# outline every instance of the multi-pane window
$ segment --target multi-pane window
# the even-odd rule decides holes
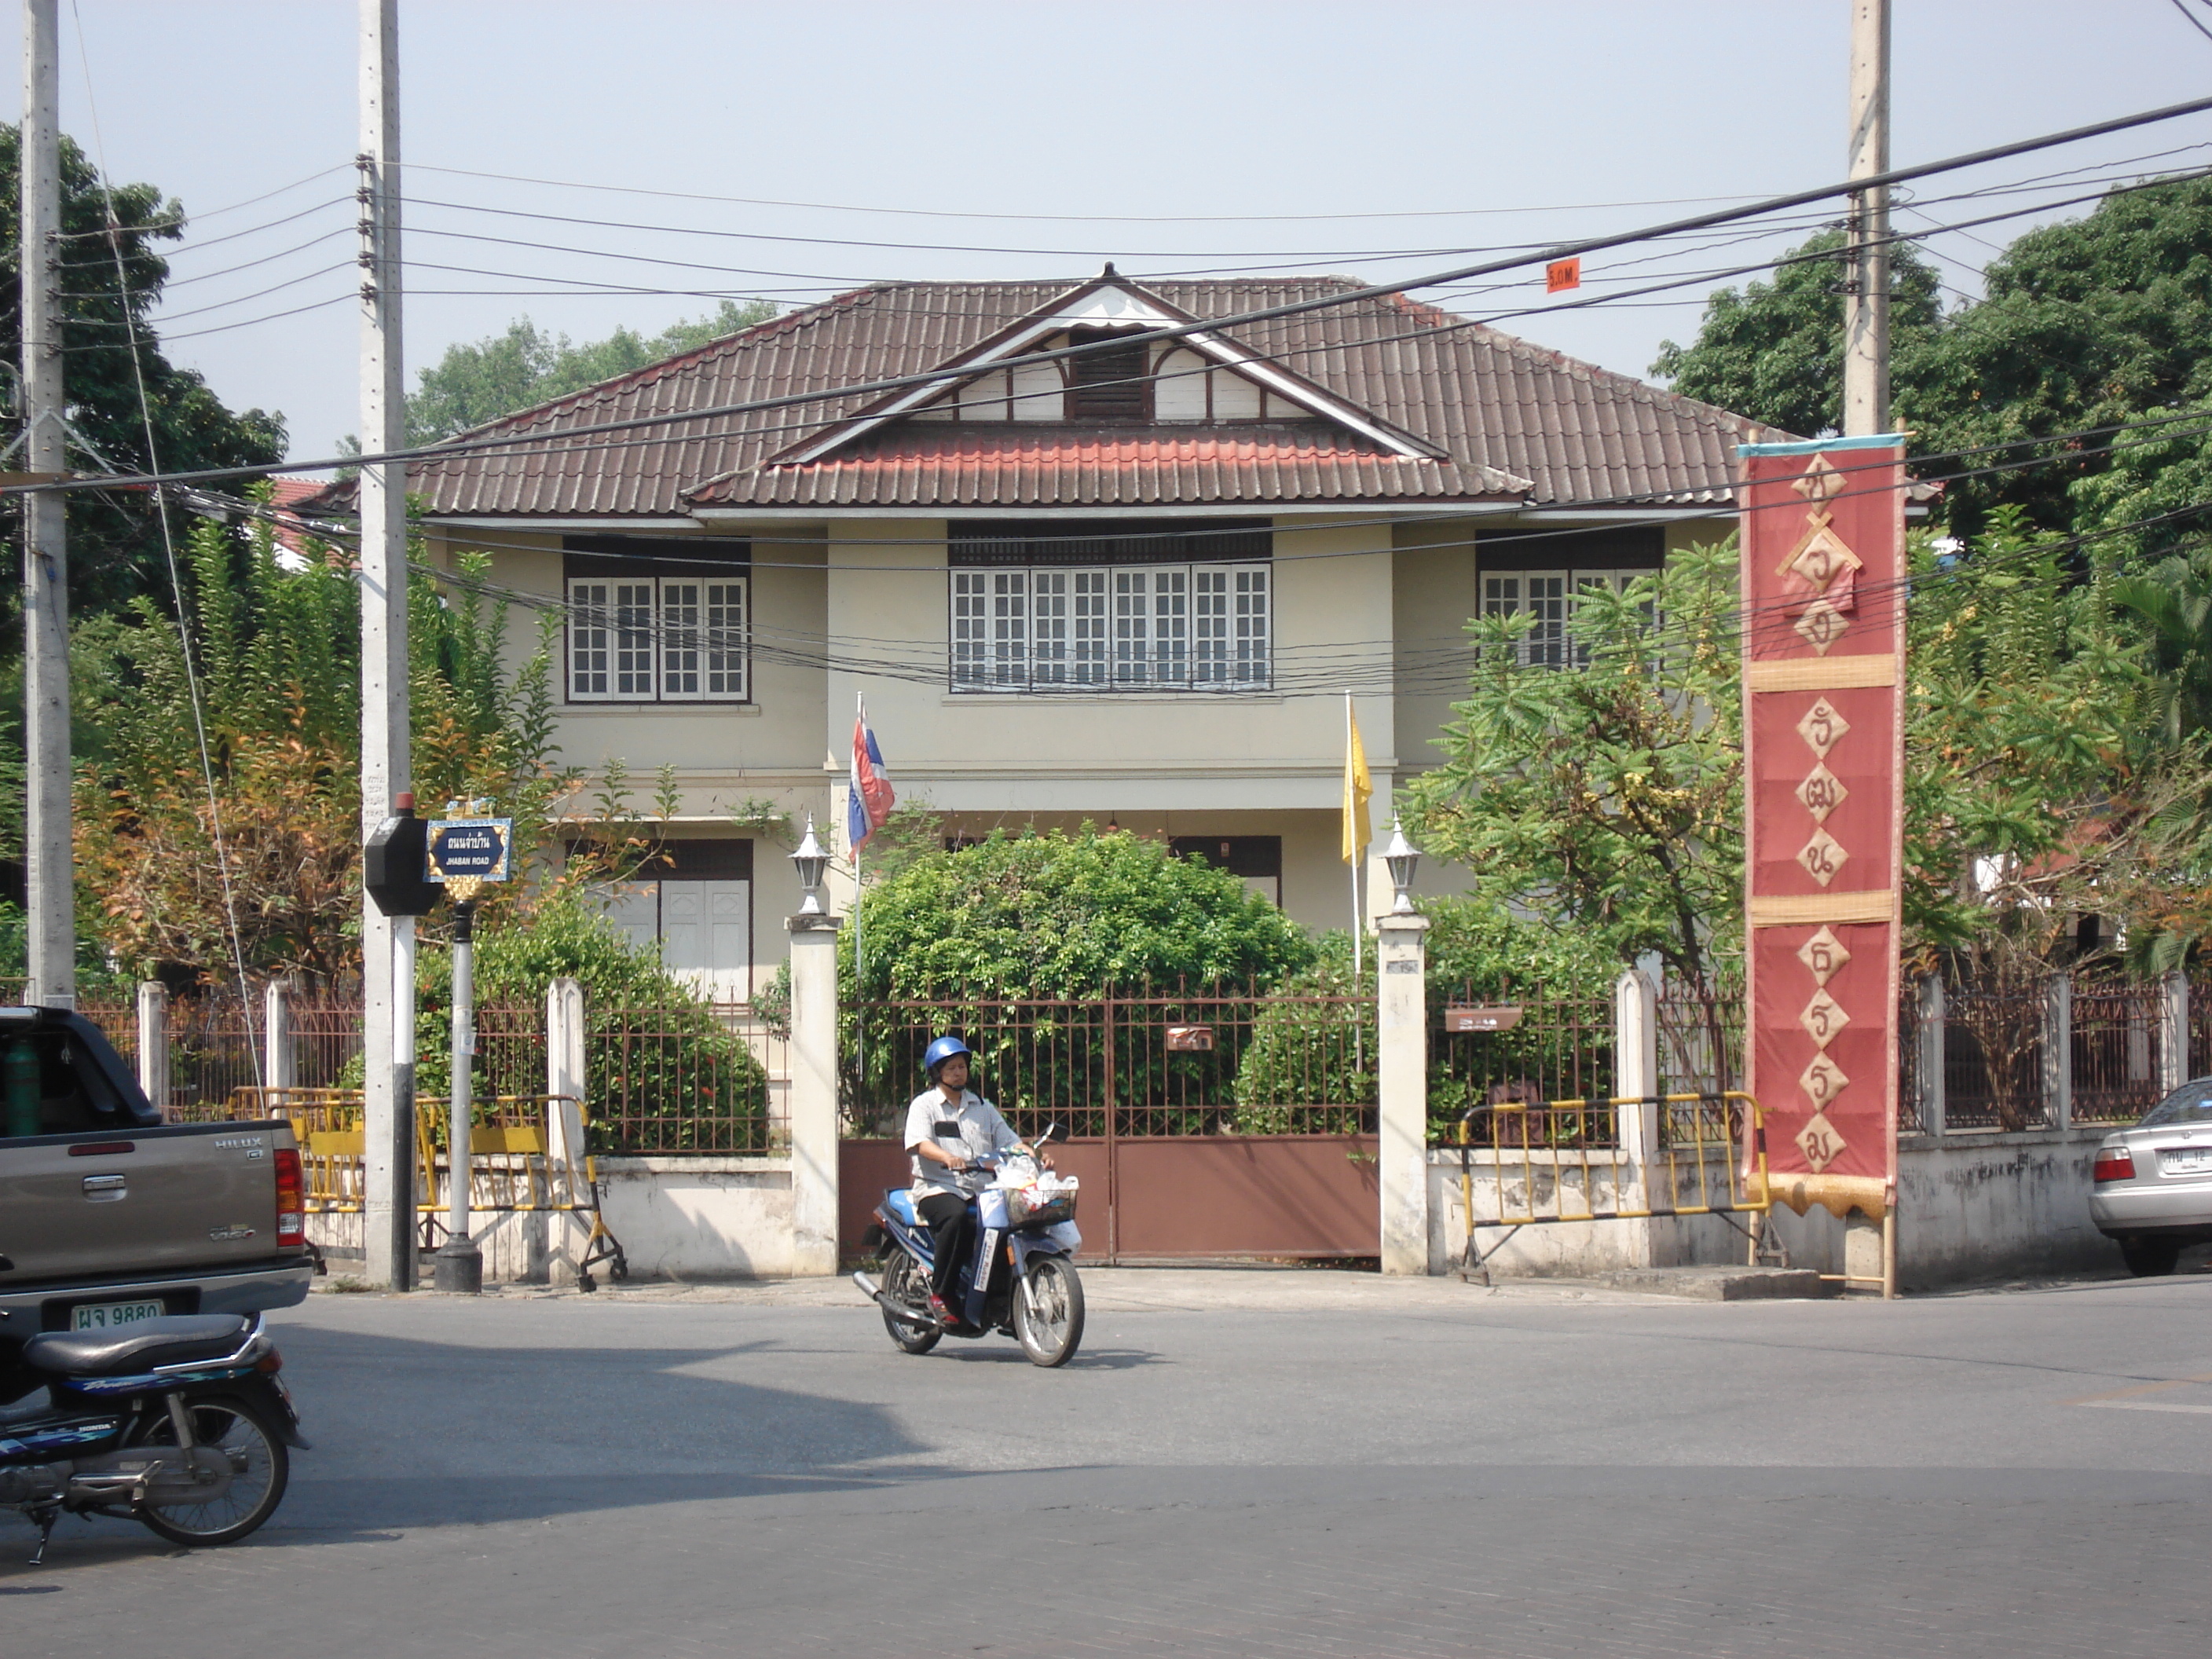
[[[1067,569],[954,569],[951,576],[951,678],[955,690],[991,690],[1096,687],[1122,690],[1261,687],[1269,682],[1270,568],[1265,564],[1214,566],[1176,564]]]
[[[1596,587],[1618,592],[1638,577],[1650,573],[1643,570],[1560,570],[1503,573],[1483,575],[1481,584],[1482,616],[1531,616],[1534,619],[1516,653],[1522,665],[1553,668],[1583,665],[1587,659],[1587,649],[1571,640],[1567,624],[1580,595]]]
[[[745,701],[748,697],[748,586],[745,577],[720,573],[709,575],[570,578],[568,582],[568,684],[569,698],[575,701]]]

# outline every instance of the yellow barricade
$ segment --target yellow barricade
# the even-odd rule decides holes
[[[1474,1228],[1699,1215],[1765,1214],[1771,1209],[1763,1112],[1751,1094],[1730,1091],[1598,1099],[1500,1100],[1471,1108],[1461,1119],[1458,1134],[1462,1196],[1472,1243]],[[1640,1161],[1620,1146],[1620,1109],[1644,1107],[1657,1112],[1652,1157]],[[1491,1200],[1486,1213],[1475,1205],[1479,1182]]]

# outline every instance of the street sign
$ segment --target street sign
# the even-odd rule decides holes
[[[426,863],[430,880],[447,884],[460,878],[496,882],[508,880],[513,823],[510,818],[471,817],[430,821],[428,830]]]
[[[426,822],[413,817],[411,807],[383,820],[364,844],[363,885],[386,916],[426,916],[434,908],[441,896],[426,869]]]

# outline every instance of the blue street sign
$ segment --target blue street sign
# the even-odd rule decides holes
[[[441,884],[464,876],[493,882],[508,880],[513,825],[510,818],[457,818],[429,822],[426,860],[429,879]]]

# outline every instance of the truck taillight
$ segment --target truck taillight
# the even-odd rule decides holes
[[[2136,1172],[2130,1152],[2124,1148],[2100,1150],[2096,1156],[2093,1168],[2093,1182],[2100,1183],[2135,1178]]]
[[[276,1200],[276,1243],[279,1248],[306,1244],[303,1171],[300,1152],[295,1148],[277,1148],[275,1152]]]

